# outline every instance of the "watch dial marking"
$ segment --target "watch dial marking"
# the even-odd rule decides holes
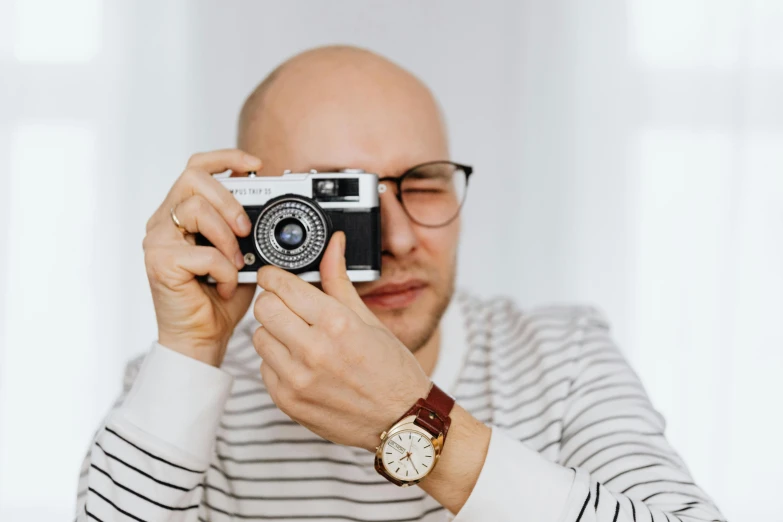
[[[386,440],[386,447],[381,449],[389,460],[383,460],[384,466],[390,475],[396,479],[406,483],[419,480],[431,472],[431,467],[434,463],[434,444],[421,431],[414,429],[406,429]],[[401,436],[407,432],[408,436],[407,440]]]
[[[401,453],[406,453],[406,452],[405,448],[396,442],[392,440],[390,440],[388,445],[392,448],[400,452]]]

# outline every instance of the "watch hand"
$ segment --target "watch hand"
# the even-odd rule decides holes
[[[415,465],[412,460],[413,459],[409,459],[414,468],[414,469],[418,475],[418,473],[419,473]]]

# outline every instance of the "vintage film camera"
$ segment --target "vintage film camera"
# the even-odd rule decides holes
[[[326,172],[292,173],[286,170],[282,176],[258,176],[252,171],[246,177],[215,176],[236,198],[244,206],[252,225],[249,236],[237,238],[246,264],[239,272],[239,283],[256,283],[256,271],[264,265],[272,264],[291,272],[310,282],[320,282],[319,263],[333,233],[341,229],[346,235],[346,267],[349,278],[356,282],[378,280],[381,272],[381,237],[379,203],[379,184],[377,175],[356,169],[345,169],[338,172]],[[210,242],[201,234],[196,234],[196,244],[211,246]],[[215,283],[215,279],[208,275],[207,282]]]

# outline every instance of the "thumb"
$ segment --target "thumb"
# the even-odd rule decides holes
[[[356,291],[347,273],[345,254],[346,237],[344,231],[337,231],[332,236],[320,264],[321,285],[325,293],[335,298],[358,314],[362,320],[368,324],[378,325],[379,321],[376,316],[366,306]]]

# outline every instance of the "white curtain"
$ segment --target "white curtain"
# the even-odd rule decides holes
[[[157,333],[140,247],[145,223],[193,152],[233,145],[236,113],[246,94],[275,64],[301,49],[324,43],[350,43],[372,48],[409,68],[431,86],[447,113],[454,159],[475,165],[465,216],[459,280],[462,286],[483,295],[510,294],[523,306],[554,302],[588,302],[606,310],[617,338],[668,423],[668,436],[697,479],[731,520],[775,520],[783,450],[779,440],[783,419],[777,400],[783,396],[783,114],[783,0],[444,1],[222,2],[110,2],[102,0],[0,0],[0,520],[63,520],[72,514],[79,466],[91,436],[119,390],[125,360],[146,350]]]

